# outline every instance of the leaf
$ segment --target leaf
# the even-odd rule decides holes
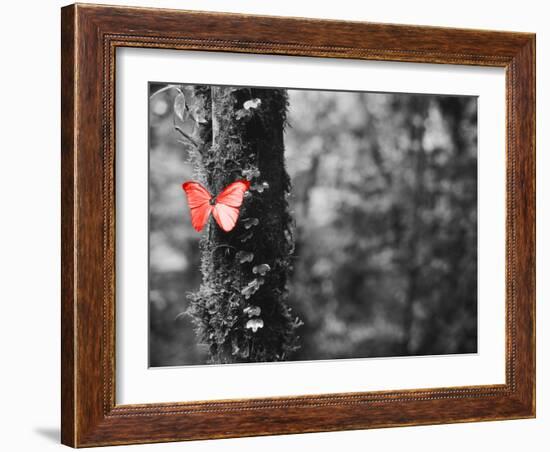
[[[257,183],[256,183],[251,186],[250,185],[250,190],[257,191],[258,193],[262,193],[265,190],[269,188],[269,186],[268,182],[264,181],[265,182]]]
[[[260,318],[254,318],[249,320],[246,324],[246,328],[248,329],[252,329],[252,330],[255,334],[259,328],[263,328],[264,327],[264,323],[262,319]]]
[[[254,284],[249,283],[246,287],[242,289],[241,293],[245,296],[245,299],[249,299],[254,293],[257,289],[256,285]]]
[[[257,226],[259,223],[259,219],[257,218],[247,218],[242,220],[245,229],[249,229],[254,226]]]
[[[253,273],[255,274],[259,274],[262,276],[263,276],[272,268],[267,264],[259,264],[261,265],[254,266],[252,270]]]
[[[254,257],[254,253],[246,251],[240,251],[236,252],[236,259],[242,264],[248,262],[252,262]]]
[[[253,115],[252,114],[249,110],[244,109],[240,109],[236,111],[235,116],[237,120],[239,120],[245,118],[249,118]]]
[[[179,92],[179,87],[176,85],[167,85],[150,95],[150,99],[151,99],[155,96],[161,93],[171,89],[177,89]]]
[[[258,168],[254,167],[250,167],[252,168],[248,168],[242,171],[242,175],[249,181],[260,176],[260,172]]]
[[[183,122],[187,119],[188,114],[187,111],[186,102],[184,94],[180,91],[177,95],[174,100],[174,112],[179,119]]]
[[[244,109],[249,110],[258,108],[261,104],[261,99],[257,98],[246,101],[243,105]]]
[[[189,113],[190,115],[196,123],[202,124],[207,122],[206,116],[205,115],[205,111],[199,107],[195,106],[194,108],[190,108]]]
[[[259,316],[261,313],[261,308],[258,306],[252,305],[247,307],[242,311],[250,317],[252,317]]]
[[[259,288],[264,282],[264,278],[257,278],[253,280],[250,283],[242,289],[241,292],[245,297],[245,299],[249,299]]]
[[[232,355],[236,355],[240,352],[240,348],[238,344],[238,341],[236,337],[233,337],[231,342],[232,344]]]
[[[207,312],[212,315],[216,314],[217,310],[218,312],[218,307],[216,302],[214,300],[210,300],[212,301],[207,302],[206,307]]]
[[[205,101],[203,96],[196,96],[193,89],[185,89],[186,97],[186,101],[188,113],[196,124],[201,124],[207,122]]]
[[[251,231],[247,233],[240,237],[240,241],[243,243],[247,241],[253,237],[253,232]]]

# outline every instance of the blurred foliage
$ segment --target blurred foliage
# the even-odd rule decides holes
[[[293,90],[290,94],[290,128],[287,135],[287,163],[293,184],[291,203],[296,221],[297,241],[291,300],[305,321],[300,359],[476,352],[477,294],[477,107],[476,98],[396,94],[342,93]]]
[[[197,289],[201,282],[200,267],[199,242],[200,237],[192,227],[181,185],[183,181],[194,178],[193,168],[190,162],[192,156],[191,149],[181,142],[181,137],[174,129],[174,102],[179,92],[175,90],[165,90],[151,98],[149,113],[149,319],[150,325],[149,348],[149,365],[154,366],[164,366],[186,364],[199,364],[206,360],[208,352],[205,347],[197,344],[190,318],[181,314],[188,307],[187,294]],[[166,84],[150,84],[150,94],[165,88]]]
[[[296,242],[289,292],[289,304],[305,324],[299,328],[301,348],[290,358],[295,360],[477,352],[477,100],[471,97],[289,90],[288,123],[285,136],[286,164],[293,186],[289,202],[293,216]],[[179,315],[188,308],[187,294],[197,290],[200,284],[199,235],[192,229],[181,182],[193,178],[190,148],[173,129],[177,90],[167,89],[150,99],[150,366],[160,366],[205,363],[209,355],[204,346],[197,343],[189,316]],[[150,93],[166,87],[162,84],[151,84]]]

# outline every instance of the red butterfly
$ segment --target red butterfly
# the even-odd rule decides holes
[[[214,198],[207,189],[198,182],[190,181],[184,183],[182,187],[186,194],[191,215],[191,219],[194,229],[200,232],[208,220],[211,213],[222,230],[229,232],[235,227],[239,214],[239,209],[243,202],[244,195],[250,186],[250,182],[245,180],[240,180],[230,184],[219,194]]]

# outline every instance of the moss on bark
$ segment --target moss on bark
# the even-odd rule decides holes
[[[293,249],[291,222],[286,199],[290,189],[290,181],[284,165],[284,146],[283,135],[286,117],[287,95],[285,90],[197,86],[194,93],[202,105],[205,121],[200,130],[201,144],[199,148],[200,158],[195,159],[195,173],[215,196],[231,182],[246,178],[251,181],[251,188],[246,197],[236,227],[229,233],[222,231],[211,217],[201,243],[201,261],[202,283],[198,291],[190,295],[191,305],[188,311],[195,323],[199,342],[209,345],[211,363],[257,362],[285,360],[297,348],[299,320],[293,316],[287,302],[287,282]]]

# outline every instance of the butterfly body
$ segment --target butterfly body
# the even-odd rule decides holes
[[[182,187],[186,194],[191,215],[191,219],[194,229],[200,232],[204,227],[211,215],[213,216],[220,228],[226,232],[231,231],[235,226],[238,219],[245,192],[250,188],[250,182],[245,180],[240,180],[230,184],[216,196],[213,196],[203,185],[198,182],[192,181],[185,182]]]

